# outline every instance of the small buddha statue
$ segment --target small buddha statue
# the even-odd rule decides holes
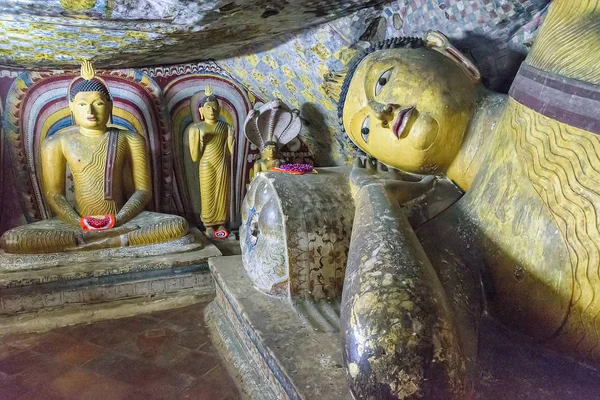
[[[144,211],[152,195],[148,153],[145,140],[141,135],[109,126],[113,104],[109,89],[105,82],[96,76],[90,62],[82,62],[81,78],[76,78],[69,87],[67,95],[75,126],[61,130],[51,137],[45,139],[41,146],[41,175],[45,199],[56,218],[21,226],[5,232],[0,239],[0,244],[6,253],[44,253],[156,244],[179,238],[188,233],[187,221],[182,217]],[[73,177],[75,192],[75,207],[71,205],[65,195],[66,168],[68,164]],[[105,218],[111,221],[110,228],[89,231],[82,229],[91,227],[87,222]],[[129,182],[131,196],[126,198],[126,190]],[[124,171],[131,171],[131,176],[125,176]]]
[[[192,160],[199,163],[200,196],[201,208],[201,219],[206,229],[206,235],[212,238],[215,234],[215,229],[219,232],[226,232],[226,226],[228,218],[230,191],[230,157],[233,151],[234,135],[232,127],[220,119],[220,105],[217,97],[213,95],[211,86],[206,86],[205,94],[201,101],[199,111],[203,121],[188,126],[189,134],[189,147]]]
[[[253,169],[253,176],[259,173],[268,171],[272,168],[278,167],[282,164],[282,160],[277,158],[277,142],[271,141],[267,141],[264,148],[261,152],[261,158],[255,162]]]
[[[491,92],[480,86],[478,69],[440,33],[432,32],[425,39],[403,38],[385,41],[363,52],[349,65],[340,92],[339,114],[348,137],[361,149],[384,164],[414,174],[447,176],[466,193],[457,201],[428,220],[415,225],[408,222],[401,206],[407,199],[402,180],[379,168],[358,162],[351,176],[357,208],[344,283],[341,320],[347,375],[355,398],[401,399],[412,398],[468,398],[475,370],[480,319],[484,311],[506,325],[528,334],[547,345],[590,362],[600,361],[600,223],[600,196],[597,189],[600,182],[600,42],[598,38],[600,0],[554,0],[529,55],[519,70],[508,96]]]
[[[257,110],[250,111],[244,123],[244,132],[247,139],[259,149],[261,153],[261,158],[255,162],[252,173],[252,177],[257,175],[258,173],[267,171],[282,164],[282,160],[277,158],[278,149],[291,141],[298,136],[302,128],[302,121],[297,110],[290,110],[281,100],[277,99],[263,105]]]

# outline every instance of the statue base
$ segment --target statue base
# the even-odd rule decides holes
[[[245,392],[253,399],[269,400],[274,399],[318,399],[339,400],[352,398],[347,386],[341,358],[339,332],[316,329],[309,319],[295,309],[288,300],[265,295],[254,288],[243,268],[241,256],[212,258],[209,262],[215,283],[216,298],[208,310],[208,321],[216,337],[221,339],[227,361],[237,369],[236,374],[242,380]]]
[[[190,233],[182,238],[157,245],[75,252],[34,255],[17,255],[0,252],[0,330],[3,334],[32,331],[42,331],[61,326],[96,320],[129,316],[139,313],[184,306],[200,300],[198,295],[213,294],[213,286],[208,267],[208,258],[222,255],[197,229],[191,229]]]
[[[207,310],[207,319],[214,337],[222,342],[223,355],[241,381],[245,393],[252,399],[263,400],[286,399],[352,399],[347,384],[342,361],[340,333],[323,329],[327,324],[319,323],[311,316],[319,313],[292,306],[288,300],[266,295],[253,287],[242,266],[241,256],[212,258],[209,263],[215,283],[216,297]],[[473,399],[510,399],[525,398],[535,400],[585,398],[597,398],[600,391],[600,371],[538,346],[527,337],[508,331],[493,320],[484,317],[481,325],[478,362],[474,375]]]

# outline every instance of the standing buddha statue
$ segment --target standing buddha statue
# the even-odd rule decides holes
[[[107,84],[95,75],[92,65],[87,61],[82,64],[81,76],[72,81],[68,90],[69,107],[76,125],[62,130],[44,140],[41,146],[41,169],[45,200],[57,217],[15,228],[4,233],[0,240],[0,246],[8,253],[46,253],[73,250],[84,250],[156,244],[179,238],[189,233],[187,221],[181,217],[144,211],[152,195],[148,152],[144,138],[139,134],[108,126],[112,113],[112,99]],[[67,164],[73,176],[75,192],[75,207],[67,199],[65,193],[66,170]],[[86,231],[96,215],[113,221],[107,229]],[[132,180],[131,196],[126,198],[125,185]],[[124,171],[131,172],[132,177],[124,176]]]
[[[230,158],[233,148],[234,135],[232,127],[225,122],[219,119],[220,113],[220,107],[217,97],[212,94],[212,88],[208,85],[205,90],[205,95],[201,101],[199,111],[203,121],[192,124],[189,128],[189,144],[192,161],[199,162],[200,193],[201,209],[201,219],[206,229],[206,234],[209,238],[215,235],[215,227],[220,232],[226,232],[225,227],[227,220],[230,190]]]

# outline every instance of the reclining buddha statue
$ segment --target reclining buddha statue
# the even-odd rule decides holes
[[[80,77],[72,81],[68,91],[69,106],[76,126],[66,128],[45,139],[41,146],[41,174],[45,200],[57,218],[37,222],[15,228],[4,233],[0,241],[1,248],[8,253],[48,253],[75,250],[84,250],[155,244],[179,238],[189,233],[187,221],[182,217],[144,211],[152,195],[148,150],[144,138],[139,134],[108,126],[112,113],[112,99],[107,84],[96,76],[90,62],[83,62]],[[75,207],[71,205],[65,194],[66,169],[68,165],[73,176],[75,195]],[[92,230],[99,220],[106,229]]]
[[[344,358],[352,392],[357,399],[436,398],[467,398],[473,384],[481,316],[486,312],[506,326],[520,331],[546,345],[591,363],[600,359],[600,151],[600,0],[555,0],[530,52],[516,76],[508,96],[487,91],[479,83],[478,69],[439,33],[433,31],[423,40],[414,38],[392,39],[364,51],[350,64],[340,91],[339,112],[347,135],[361,149],[381,163],[357,161],[350,177],[356,208],[342,297],[342,330]],[[444,175],[466,192],[460,199],[425,222],[412,225],[400,207],[407,201],[403,174],[387,169],[386,165],[411,174]]]

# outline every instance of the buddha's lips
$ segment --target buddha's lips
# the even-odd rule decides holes
[[[414,106],[402,109],[401,109],[398,114],[397,118],[393,126],[393,131],[397,138],[399,139],[405,129],[411,115],[415,108]]]

